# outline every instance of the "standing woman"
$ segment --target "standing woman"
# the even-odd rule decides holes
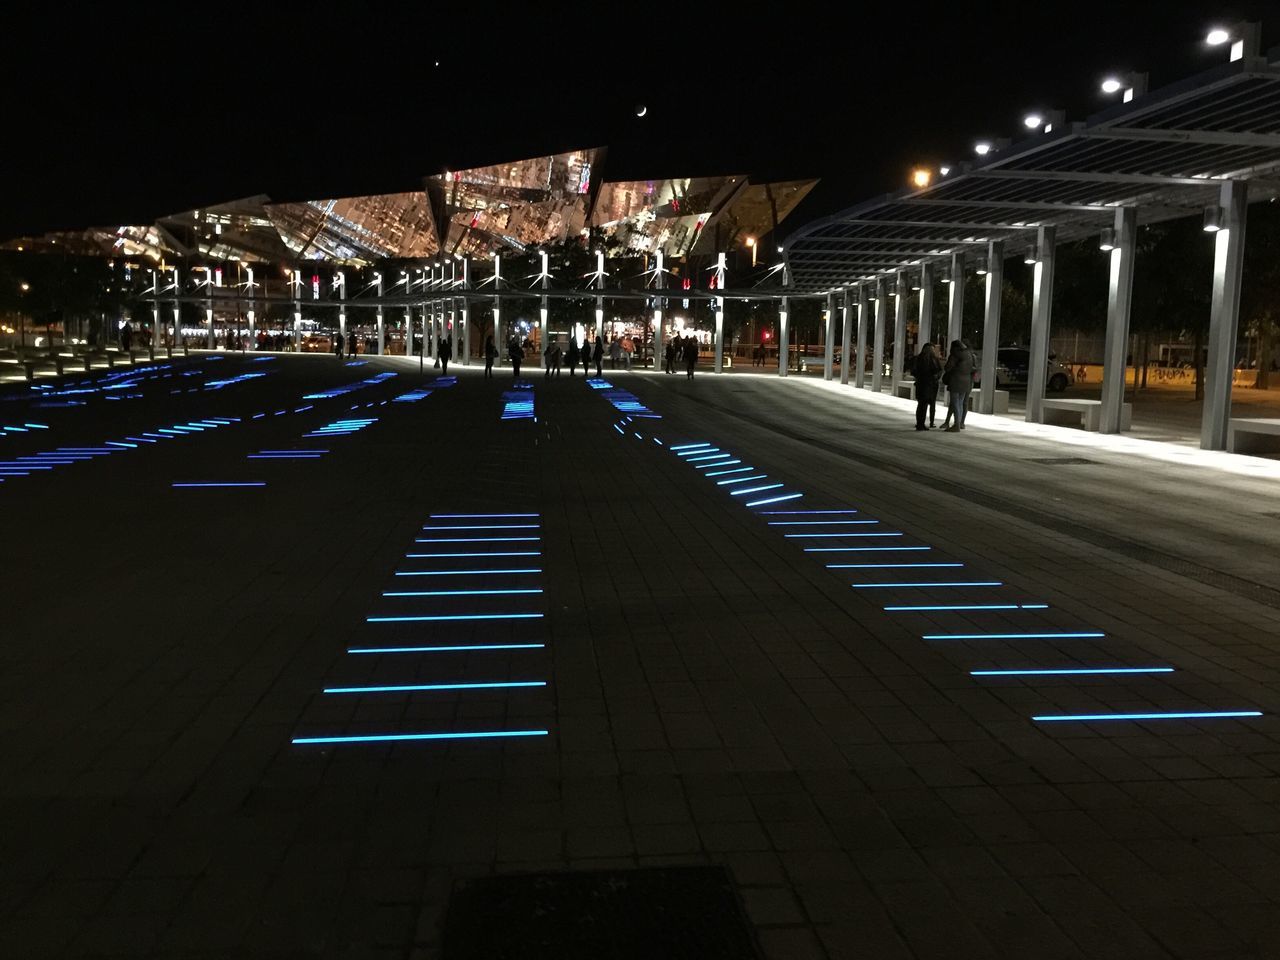
[[[447,376],[448,366],[449,362],[452,357],[452,337],[441,339],[438,355],[438,359],[442,368],[442,375]]]
[[[571,377],[575,376],[577,366],[581,355],[580,349],[571,331],[567,355],[567,359],[570,370]]]
[[[493,364],[498,355],[493,339],[492,335],[487,336],[484,348],[485,364],[484,374],[486,378],[492,377]]]
[[[509,343],[509,355],[512,365],[514,378],[518,379],[520,375],[520,370],[523,357],[523,347],[518,336],[513,335]]]
[[[602,337],[597,335],[592,356],[596,369],[595,377],[600,378],[602,375],[602,365],[604,353]]]
[[[917,404],[915,430],[922,431],[934,427],[937,392],[942,369],[942,365],[932,341],[926,341],[914,361],[913,371]],[[927,428],[925,424],[925,414],[927,410],[929,421]]]
[[[693,379],[698,356],[698,344],[696,340],[692,335],[685,339],[684,352],[684,358],[686,366],[687,375],[687,379]]]
[[[954,421],[946,429],[948,433],[963,430],[969,392],[972,388],[974,366],[972,355],[962,340],[957,339],[951,343],[947,362],[943,372],[943,378],[949,394],[949,408],[948,419]]]

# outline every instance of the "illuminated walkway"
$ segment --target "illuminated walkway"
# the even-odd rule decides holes
[[[11,956],[439,956],[440,926],[455,880],[497,873],[711,863],[728,866],[765,957],[1262,957],[1280,952],[1280,689],[1280,589],[1270,571],[1280,546],[1275,479],[1117,448],[1072,446],[1032,428],[916,434],[909,412],[795,379],[634,375],[486,380],[473,368],[446,380],[400,360],[352,367],[306,355],[273,360],[192,358],[177,388],[174,371],[115,390],[0,404],[4,466],[5,541],[21,552],[0,629],[0,955]]]

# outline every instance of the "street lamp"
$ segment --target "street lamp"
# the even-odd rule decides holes
[[[1259,22],[1241,22],[1225,27],[1214,27],[1206,35],[1205,44],[1209,46],[1219,46],[1230,43],[1229,61],[1234,62],[1246,56],[1254,57],[1259,54],[1261,34]]]
[[[1101,81],[1100,88],[1103,93],[1108,95],[1123,91],[1122,102],[1127,103],[1146,92],[1148,77],[1146,73],[1112,74]]]
[[[932,172],[926,168],[918,167],[911,172],[911,181],[913,186],[920,189],[928,187],[932,179]]]

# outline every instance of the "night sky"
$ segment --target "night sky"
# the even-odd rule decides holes
[[[147,222],[158,216],[261,192],[282,200],[416,189],[426,174],[586,146],[608,145],[606,179],[737,173],[773,178],[822,177],[823,183],[789,224],[901,187],[911,165],[968,158],[977,137],[1017,136],[1025,110],[1061,108],[1078,120],[1109,103],[1096,89],[1104,72],[1148,70],[1153,88],[1221,62],[1226,53],[1200,43],[1210,24],[1264,18],[1264,48],[1280,41],[1280,13],[1274,4],[1134,3],[888,4],[835,16],[832,5],[742,3],[705,8],[692,4],[619,4],[610,14],[594,3],[524,5],[516,16],[498,4],[429,4],[391,15],[392,5],[281,5],[163,6],[114,4],[76,12],[49,4],[25,24],[11,20],[5,42],[3,193],[0,239],[51,229]]]

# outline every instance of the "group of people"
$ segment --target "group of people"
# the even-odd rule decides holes
[[[957,339],[952,342],[944,363],[932,341],[926,341],[913,362],[912,371],[915,382],[915,394],[917,402],[915,430],[920,431],[935,428],[936,400],[940,383],[947,387],[948,405],[943,427],[948,432],[956,432],[964,429],[968,398],[973,385],[974,365],[973,355],[962,340]],[[927,413],[928,419],[927,427],[925,421]]]
[[[683,362],[686,371],[687,379],[693,379],[699,352],[699,346],[695,337],[691,336],[682,337],[675,335],[668,342],[665,350],[664,365],[664,373],[670,374],[676,372],[677,365]]]

